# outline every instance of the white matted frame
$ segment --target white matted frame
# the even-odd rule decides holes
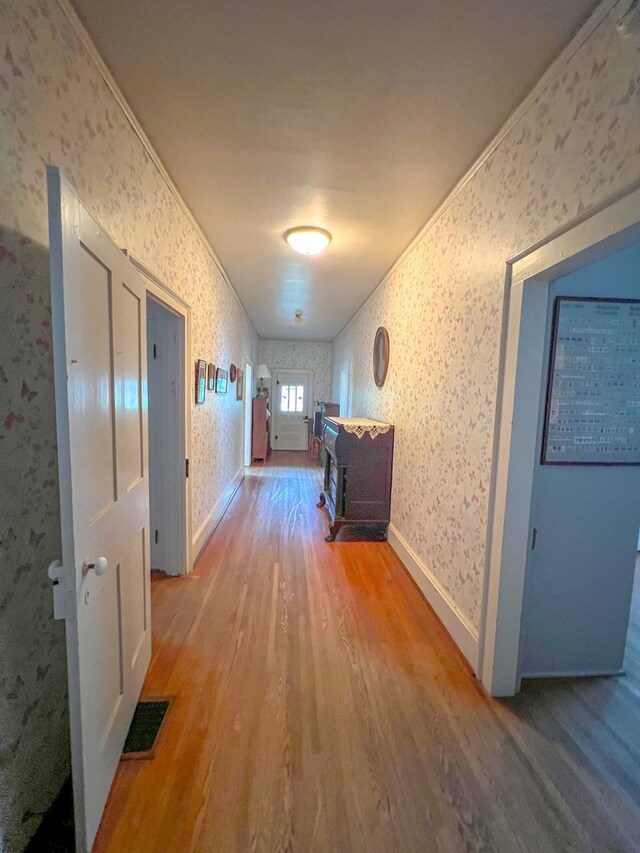
[[[526,563],[529,548],[533,485],[541,392],[545,380],[544,369],[545,335],[550,282],[640,241],[640,189],[636,187],[625,195],[609,202],[586,218],[509,262],[507,272],[491,495],[478,675],[488,692],[494,696],[513,696],[520,688],[519,653]]]
[[[191,346],[191,306],[169,288],[139,260],[129,252],[124,251],[130,261],[142,275],[149,295],[162,305],[183,318],[184,326],[183,344],[184,348],[183,358],[184,368],[183,387],[180,394],[184,400],[184,406],[180,441],[184,449],[185,471],[182,512],[183,530],[181,537],[183,541],[183,574],[191,573],[194,562],[193,546],[191,532],[191,481],[187,474],[187,462],[191,457],[191,407],[193,384]]]

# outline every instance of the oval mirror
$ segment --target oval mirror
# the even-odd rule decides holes
[[[383,327],[379,327],[376,332],[373,350],[373,374],[376,385],[380,388],[384,385],[388,369],[389,359],[389,336],[387,330]]]

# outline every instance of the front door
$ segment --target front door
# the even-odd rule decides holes
[[[275,418],[273,444],[274,450],[289,450],[304,451],[308,449],[308,440],[309,430],[308,426],[309,392],[309,373],[305,371],[276,370],[274,374],[275,388]]]
[[[548,438],[544,429],[546,405],[541,405],[534,489],[529,559],[527,563],[522,629],[520,671],[522,676],[569,675],[618,673],[622,666],[634,575],[640,511],[640,468],[637,463],[639,439],[637,427],[640,384],[640,303],[614,301],[639,299],[640,246],[633,247],[559,279],[551,285],[547,326],[547,367],[550,360],[554,321],[558,330],[551,377],[557,390],[550,395]]]
[[[54,359],[63,561],[62,580],[65,588],[66,630],[76,838],[77,850],[91,850],[150,658],[149,510],[147,446],[146,293],[142,279],[52,166],[48,171]]]

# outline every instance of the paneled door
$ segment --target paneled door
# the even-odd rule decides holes
[[[52,166],[48,169],[54,359],[62,535],[62,565],[60,581],[64,588],[74,797],[77,850],[91,850],[150,658],[149,498],[147,469],[146,292],[142,279]]]
[[[308,424],[310,385],[310,376],[308,371],[274,370],[274,378],[275,396],[273,404],[275,411],[275,417],[272,441],[272,445],[275,450],[291,450],[304,451],[308,449]]]

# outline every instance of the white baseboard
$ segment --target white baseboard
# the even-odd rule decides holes
[[[427,600],[462,653],[472,667],[474,673],[477,673],[479,646],[478,632],[459,609],[449,594],[424,564],[392,523],[389,525],[388,536],[389,543],[409,572]]]
[[[193,562],[196,562],[205,546],[223,517],[232,499],[245,476],[245,467],[241,466],[226,489],[216,502],[209,514],[193,536]]]

